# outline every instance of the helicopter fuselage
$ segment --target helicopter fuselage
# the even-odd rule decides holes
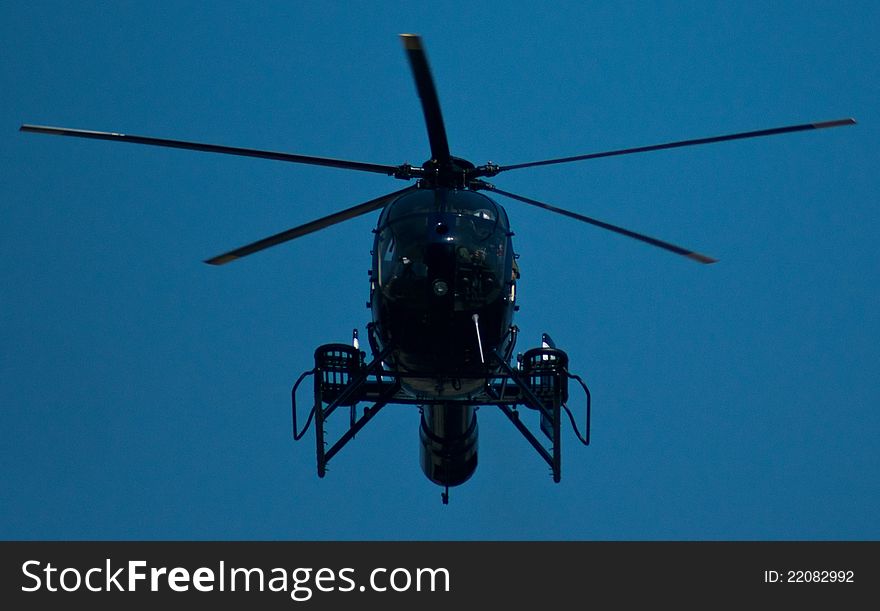
[[[515,308],[517,271],[507,211],[485,195],[469,189],[429,187],[405,193],[384,207],[375,232],[371,276],[372,339],[387,368],[401,374],[401,386],[416,398],[432,399],[432,403],[423,405],[420,427],[421,465],[426,476],[439,485],[456,486],[469,479],[476,469],[478,429],[475,407],[457,400],[484,392],[487,378],[500,367],[495,354],[505,354],[512,345],[511,325]]]
[[[497,350],[503,353],[510,341],[510,332],[515,306],[517,272],[508,218],[504,209],[487,196],[469,189],[425,188],[403,195],[384,208],[375,231],[370,292],[374,335],[380,350],[391,349],[385,362],[388,367],[406,375],[404,386],[415,395],[452,399],[474,393],[482,386],[481,375],[497,369],[491,356]]]

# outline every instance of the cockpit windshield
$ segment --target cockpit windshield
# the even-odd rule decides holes
[[[387,299],[406,302],[421,307],[451,299],[455,310],[466,310],[480,307],[498,298],[499,293],[510,278],[508,255],[509,230],[505,211],[489,198],[471,191],[427,190],[403,197],[386,209],[378,229],[376,256],[379,286]]]
[[[475,191],[437,189],[427,189],[408,194],[398,199],[385,209],[379,223],[380,227],[393,223],[404,217],[415,214],[428,215],[432,213],[447,213],[478,217],[487,220],[500,222],[506,231],[509,226],[506,212],[491,199]]]

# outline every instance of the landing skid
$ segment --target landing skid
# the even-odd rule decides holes
[[[478,376],[455,376],[459,379],[484,381],[479,388],[467,396],[454,398],[431,396],[416,396],[405,389],[407,379],[424,379],[428,374],[421,372],[417,375],[388,370],[383,364],[391,350],[379,351],[369,363],[365,363],[365,354],[355,346],[338,343],[322,345],[315,350],[315,367],[301,375],[291,389],[293,436],[296,441],[303,437],[314,418],[318,477],[324,478],[331,459],[388,404],[397,404],[418,406],[455,404],[477,406],[496,406],[504,414],[550,468],[552,478],[557,484],[561,479],[561,416],[564,411],[569,417],[577,439],[585,446],[590,444],[591,394],[581,378],[568,372],[568,354],[553,346],[545,334],[543,345],[518,356],[516,368],[510,366],[504,356],[496,352],[487,354],[486,372]],[[586,397],[584,435],[580,433],[568,405],[568,381],[574,379]],[[299,431],[296,396],[300,385],[308,377],[313,377],[314,402],[303,429]],[[325,424],[332,414],[346,406],[349,413],[349,427],[329,446]],[[534,431],[522,421],[520,407],[539,414],[539,429]],[[440,495],[444,505],[449,503],[449,485]],[[452,379],[441,372],[431,372],[429,376],[441,379]],[[359,411],[360,403],[369,404]]]

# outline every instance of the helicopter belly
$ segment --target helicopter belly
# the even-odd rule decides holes
[[[385,303],[377,323],[383,345],[392,347],[390,366],[407,375],[403,383],[404,387],[418,395],[453,397],[473,394],[484,386],[486,375],[496,369],[490,356],[497,348],[504,348],[509,322],[503,302],[499,301],[477,310],[459,311],[439,311],[435,309],[420,309],[404,307],[397,304]]]

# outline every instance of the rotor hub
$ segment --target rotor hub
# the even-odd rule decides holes
[[[422,178],[424,186],[431,188],[457,188],[462,189],[467,188],[471,173],[475,168],[474,164],[462,158],[451,156],[444,162],[432,158],[426,161],[422,166],[423,171]]]

